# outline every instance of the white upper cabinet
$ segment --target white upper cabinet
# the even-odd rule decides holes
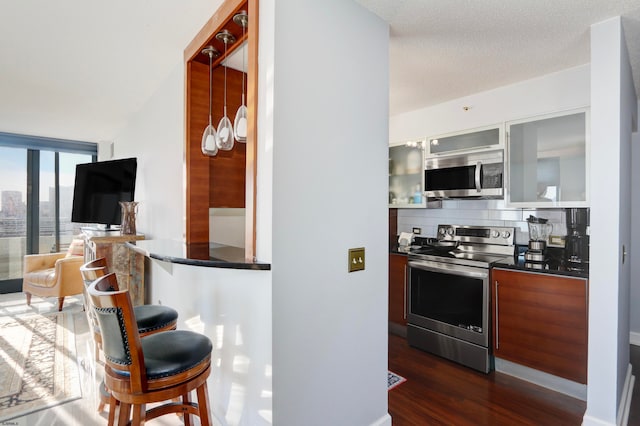
[[[491,149],[503,148],[504,144],[502,135],[501,126],[497,125],[467,131],[452,133],[430,137],[427,141],[426,153],[426,157],[434,157],[465,152],[481,151]]]
[[[507,205],[513,207],[588,207],[589,195],[587,166],[589,159],[589,119],[588,108],[515,121],[506,123],[508,160],[507,187]]]
[[[423,196],[424,186],[424,140],[417,140],[399,143],[391,144],[389,150],[389,207],[400,208],[425,208],[427,205],[425,197]]]

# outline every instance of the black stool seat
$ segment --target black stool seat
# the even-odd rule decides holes
[[[184,330],[176,330],[145,336],[141,341],[147,378],[151,380],[175,375],[188,370],[207,360],[212,351],[212,342],[208,337],[195,332]]]
[[[143,305],[134,307],[134,311],[139,334],[144,335],[153,332],[153,331],[167,328],[173,324],[174,328],[178,318],[178,312],[175,310],[169,307],[161,305]]]

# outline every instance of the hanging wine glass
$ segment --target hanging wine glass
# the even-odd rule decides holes
[[[224,65],[224,114],[218,125],[216,142],[219,149],[227,151],[232,149],[234,144],[233,127],[227,115],[227,67]],[[225,47],[224,55],[227,56],[227,51],[228,43],[232,43],[235,42],[235,37],[227,30],[223,30],[216,35],[216,38],[224,43]]]
[[[214,56],[218,56],[219,52],[212,46],[208,46],[202,50],[202,53],[209,56],[209,123],[203,133],[201,145],[202,153],[209,156],[214,156],[218,153],[218,148],[216,143],[217,135],[216,131],[212,124],[212,60]]]
[[[241,105],[238,109],[234,121],[234,137],[239,142],[246,142],[247,132],[247,109],[245,101],[245,53],[243,48],[242,51],[242,92]],[[243,10],[233,16],[233,20],[236,24],[242,27],[242,35],[244,40],[245,30],[248,25],[248,17],[247,12]]]

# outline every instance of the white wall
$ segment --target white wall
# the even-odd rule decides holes
[[[590,73],[588,64],[584,65],[461,98],[433,106],[393,116],[390,120],[390,142],[398,142],[491,125],[513,120],[586,106],[590,104],[589,89]],[[468,111],[463,110],[463,106],[470,106]]]
[[[261,26],[261,43],[263,31],[273,31],[274,52],[272,65],[264,71],[273,75],[273,104],[266,107],[265,115],[272,111],[273,207],[273,379],[274,425],[365,425],[389,421],[387,410],[387,260],[388,80],[388,25],[353,1],[335,0],[261,0],[261,7],[273,8],[274,22]],[[351,247],[364,247],[366,251],[366,268],[363,272],[347,273],[347,252]]]
[[[640,223],[636,220],[632,220],[631,241],[631,279],[630,300],[631,304],[630,317],[631,343],[636,345],[640,345]],[[632,188],[631,195],[631,217],[636,218],[640,217],[640,167],[632,167],[631,176],[631,184]],[[640,165],[640,134],[634,133],[632,137],[631,159],[631,163],[635,165]]]
[[[622,38],[621,20],[617,17],[591,26],[591,142],[591,231],[589,317],[588,397],[583,425],[618,424],[622,411],[623,393],[629,361],[629,261],[622,262],[623,251],[630,249],[630,195],[629,191],[630,169],[630,125],[636,102],[629,93],[633,90],[625,44]]]
[[[631,372],[629,345],[630,339],[630,295],[631,273],[631,151],[632,133],[636,124],[637,108],[637,102],[627,47],[620,18],[618,17],[621,37],[620,46],[620,115],[619,119],[620,133],[620,171],[619,238],[622,245],[623,257],[618,290],[618,374],[617,417],[618,423],[626,408],[625,398],[631,398],[632,389],[628,389]]]
[[[245,248],[245,208],[209,208],[209,241],[234,247]]]
[[[179,312],[179,329],[195,331],[208,336],[213,344],[211,375],[207,381],[211,413],[219,425],[243,425],[252,426],[269,425],[272,421],[271,298],[271,271],[262,271],[222,269],[181,265],[152,260],[150,277],[153,283],[149,290],[151,302],[171,306]]]
[[[274,138],[274,72],[275,30],[274,26],[275,18],[275,0],[262,0],[259,5],[260,11],[259,21],[258,76],[258,97],[257,130],[258,136],[257,153],[256,200],[256,257],[265,262],[272,263],[273,207],[273,160]]]
[[[138,164],[135,199],[140,203],[136,224],[138,232],[143,233],[149,238],[183,240],[185,230],[184,155],[184,66],[180,59],[180,55],[176,54],[176,64],[173,71],[135,117],[127,125],[114,141],[114,158],[138,157]]]

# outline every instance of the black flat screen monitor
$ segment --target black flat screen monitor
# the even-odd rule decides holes
[[[71,221],[75,223],[102,224],[108,229],[113,225],[121,225],[121,207],[119,202],[134,201],[137,161],[136,157],[117,160],[80,164],[76,165],[75,183]]]

